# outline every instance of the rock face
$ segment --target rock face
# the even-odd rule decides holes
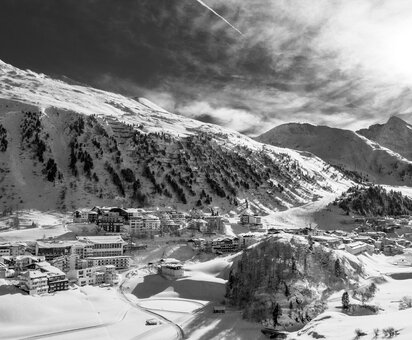
[[[190,209],[194,207],[219,206],[224,210],[232,210],[247,198],[253,208],[280,210],[310,201],[319,195],[349,187],[351,183],[341,173],[312,154],[264,145],[238,133],[210,124],[206,124],[170,113],[145,99],[136,100],[116,94],[52,79],[30,71],[23,71],[4,63],[0,63],[0,181],[2,185],[0,193],[0,209],[10,208],[67,209],[100,204],[129,206],[164,205]]]
[[[278,126],[256,138],[258,141],[276,146],[311,152],[329,163],[363,175],[367,180],[379,183],[389,184],[410,185],[412,182],[412,166],[410,162],[395,151],[389,149],[366,137],[365,133],[362,134],[347,130],[307,124],[302,124],[292,123]],[[394,124],[403,126],[403,124],[398,124],[395,117]]]
[[[396,116],[392,116],[387,122],[386,124],[378,124],[370,126],[368,129],[362,129],[358,131],[358,133],[373,141],[374,141],[391,150],[398,153],[412,162],[412,126]]]

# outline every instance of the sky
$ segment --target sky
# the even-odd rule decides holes
[[[258,135],[277,125],[289,122],[306,122],[356,130],[374,123],[382,123],[394,114],[407,114],[411,111],[412,87],[412,2],[408,0],[202,0],[2,0],[0,15],[0,59],[17,67],[30,69],[56,77],[67,77],[74,81],[135,97],[145,97],[172,112],[206,122],[218,124],[252,136]]]

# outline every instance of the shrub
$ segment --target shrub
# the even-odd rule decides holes
[[[380,332],[379,328],[376,328],[373,330],[374,334],[374,338],[377,338],[378,337]]]
[[[412,308],[412,297],[408,296],[403,296],[399,304],[399,309],[402,310]]]
[[[390,338],[394,337],[395,336],[399,335],[399,331],[395,330],[394,327],[389,327],[387,328],[386,328],[382,330],[385,337]]]
[[[357,338],[364,336],[368,334],[366,333],[362,330],[358,328],[359,329],[355,329],[355,333],[356,337],[359,337]]]

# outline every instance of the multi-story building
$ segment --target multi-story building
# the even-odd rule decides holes
[[[21,242],[19,243],[4,243],[0,244],[0,256],[13,256],[24,255],[26,250],[27,244]]]
[[[78,237],[79,242],[89,249],[80,257],[88,260],[88,266],[98,266],[113,265],[117,268],[128,268],[130,264],[130,256],[124,256],[124,248],[127,243],[119,236],[84,236],[82,237]],[[80,254],[80,250],[76,250]],[[79,245],[75,246],[79,248]]]
[[[258,215],[253,213],[250,209],[247,209],[243,211],[240,216],[240,224],[245,226],[249,226],[252,228],[250,229],[255,229],[259,228],[262,224],[262,221],[261,216]]]
[[[212,242],[212,251],[215,252],[235,252],[239,250],[240,245],[239,238],[237,237],[224,237],[226,238],[222,238],[214,239]]]
[[[144,228],[143,217],[138,215],[136,216],[131,216],[129,219],[129,230],[130,234],[134,235],[138,235],[143,233]]]
[[[76,223],[84,223],[88,222],[89,214],[90,210],[86,209],[80,209],[73,212],[73,222]]]
[[[147,233],[154,233],[160,230],[160,224],[161,226],[160,220],[157,216],[151,215],[147,215],[143,217],[144,229]]]
[[[126,243],[121,236],[115,235],[117,236],[78,236],[77,239],[82,243],[87,245],[92,246],[90,252],[90,247],[87,253],[89,256],[98,257],[116,256],[120,256],[124,254],[124,247]]]
[[[118,283],[118,275],[115,266],[111,265],[105,266],[96,266],[76,269],[72,270],[68,273],[69,279],[75,281],[78,285],[82,286],[87,285],[102,284],[104,283],[112,285]]]
[[[50,261],[57,257],[68,255],[71,253],[71,248],[75,242],[69,241],[37,241],[35,245],[35,256],[45,256],[46,261]]]
[[[68,290],[68,279],[66,278],[66,274],[56,267],[55,267],[51,265],[47,262],[39,262],[41,263],[36,263],[36,268],[47,275],[48,291],[50,293],[58,291],[67,290]]]
[[[35,294],[39,295],[47,293],[49,289],[48,282],[47,274],[42,272],[38,270],[28,270],[20,275],[20,287],[31,295],[35,295]]]
[[[9,256],[11,255],[10,248],[10,244],[8,243],[3,243],[5,244],[0,244],[0,256]]]
[[[131,217],[129,221],[129,230],[132,235],[152,235],[160,231],[161,221],[157,216],[152,215],[148,215],[140,216],[142,215],[137,215]]]
[[[130,209],[126,209],[127,215],[129,220],[131,219],[129,218],[140,216],[145,213],[145,210],[140,208],[128,208]]]
[[[254,244],[259,241],[258,240],[257,236],[253,233],[250,232],[248,233],[239,234],[240,242],[240,247],[245,248],[249,247],[250,245]]]
[[[177,224],[181,225],[185,224],[186,220],[185,214],[181,212],[176,211],[172,211],[170,214],[170,218]]]
[[[118,233],[122,232],[122,228],[124,224],[124,217],[119,215],[117,212],[110,212],[106,214],[99,216],[97,220],[97,223],[105,232],[110,233]]]
[[[88,267],[89,266],[104,266],[111,265],[115,266],[116,269],[125,269],[130,267],[130,256],[112,256],[108,257],[93,257],[87,258]]]

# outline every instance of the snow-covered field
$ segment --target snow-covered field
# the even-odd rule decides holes
[[[87,286],[76,290],[71,290],[47,296],[37,297],[17,294],[13,295],[5,295],[0,297],[0,326],[2,339],[82,339],[86,340],[91,339],[173,339],[179,336],[174,327],[166,322],[156,326],[145,326],[146,319],[153,318],[153,315],[130,305],[127,301],[121,299],[115,288],[111,289]]]
[[[13,228],[9,229],[5,229],[5,231],[0,231],[0,241],[32,241],[38,239],[58,236],[67,232],[68,231],[65,226],[65,221],[69,220],[67,215],[57,212],[43,212],[36,210],[27,210],[18,212],[18,217],[21,225],[20,229]],[[0,219],[0,229],[6,227],[6,221],[11,218],[7,216]],[[35,227],[30,227],[33,222]]]
[[[243,340],[264,338],[260,331],[260,325],[243,320],[240,311],[228,309],[225,314],[213,314],[213,306],[221,304],[224,298],[226,280],[223,278],[227,273],[236,254],[224,257],[220,257],[204,262],[186,262],[184,277],[176,280],[168,280],[156,274],[153,270],[141,269],[135,272],[123,281],[122,288],[126,297],[141,307],[156,313],[178,325],[184,332],[186,339],[236,339]]]
[[[353,316],[342,313],[340,308],[341,304],[341,298],[343,291],[333,294],[328,300],[328,309],[323,313],[306,325],[303,329],[290,335],[289,339],[313,339],[315,338],[345,340],[352,339],[386,339],[383,335],[383,329],[392,327],[399,331],[399,335],[394,339],[412,339],[412,325],[410,321],[412,316],[412,309],[399,310],[399,303],[404,296],[412,296],[412,268],[410,261],[412,257],[412,253],[407,253],[393,257],[389,257],[382,255],[362,255],[359,258],[363,263],[367,271],[372,276],[366,279],[365,283],[370,282],[376,277],[380,277],[377,285],[378,289],[376,295],[368,304],[372,304],[378,306],[380,310],[376,315]],[[386,275],[394,273],[403,273],[398,280]],[[355,330],[357,329],[361,330],[367,335],[360,337],[356,337]],[[374,329],[379,329],[379,335],[374,338]],[[359,304],[361,303],[353,299],[350,300]]]

